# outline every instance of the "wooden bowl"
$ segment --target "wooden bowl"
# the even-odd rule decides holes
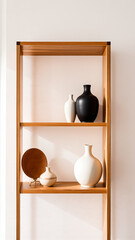
[[[29,177],[35,180],[40,177],[40,176],[44,171],[45,173],[45,169],[47,165],[47,159],[44,153],[40,150],[36,148],[30,148],[32,149],[28,149],[23,155],[22,160],[22,168],[25,174]]]

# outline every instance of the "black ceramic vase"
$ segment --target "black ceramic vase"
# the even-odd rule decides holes
[[[78,97],[76,101],[76,113],[78,117],[81,122],[94,122],[97,116],[99,107],[99,102],[96,96],[94,96],[91,92],[91,85],[83,85],[84,89],[84,90],[83,94]]]

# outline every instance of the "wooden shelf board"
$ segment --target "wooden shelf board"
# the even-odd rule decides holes
[[[20,125],[22,127],[28,127],[41,126],[54,127],[52,126],[57,127],[55,126],[64,127],[62,126],[67,127],[84,127],[82,126],[87,127],[103,127],[107,126],[107,123],[103,122],[99,122],[87,123],[80,123],[82,122],[77,123],[73,123],[59,122],[21,122]]]
[[[100,182],[95,186],[97,187],[91,188],[83,188],[76,182],[57,182],[54,186],[50,187],[44,187],[40,185],[32,186],[30,186],[28,182],[21,182],[20,189],[20,193],[35,194],[39,193],[44,194],[66,194],[64,193],[73,194],[93,194],[103,194],[107,193],[107,189],[104,187],[104,183]]]
[[[109,42],[20,42],[17,43],[20,44],[21,48],[21,54],[25,56],[31,56],[29,55],[36,56],[40,56],[44,55],[51,56],[75,56],[83,55],[85,56],[90,55],[94,56],[103,55],[105,49]]]

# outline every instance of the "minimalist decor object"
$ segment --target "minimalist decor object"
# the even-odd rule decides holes
[[[47,159],[44,153],[39,149],[35,148],[30,148],[32,149],[28,149],[23,155],[22,160],[22,168],[25,174],[29,177],[33,179],[35,181],[32,183],[36,183],[38,178],[39,178],[41,174],[45,171],[45,167],[47,166]]]
[[[74,122],[75,120],[76,114],[75,105],[75,101],[73,100],[73,96],[74,95],[70,94],[67,102],[65,103],[64,108],[65,113],[66,121],[70,123],[70,122]]]
[[[53,42],[22,42],[16,42],[17,64],[16,71],[17,105],[16,114],[17,118],[16,125],[16,130],[17,134],[16,141],[17,145],[16,150],[16,240],[20,240],[20,234],[22,230],[20,222],[22,218],[21,211],[23,196],[20,202],[21,195],[31,194],[87,194],[100,194],[103,199],[102,211],[103,213],[103,240],[111,240],[111,206],[110,202],[111,198],[111,137],[111,120],[110,116],[111,108],[111,83],[110,79],[111,75],[111,42],[106,41],[102,42]],[[103,68],[102,87],[101,93],[103,96],[102,107],[103,121],[99,122],[73,122],[75,123],[59,122],[54,121],[52,122],[40,122],[40,116],[38,116],[39,121],[24,121],[21,117],[21,108],[26,109],[28,105],[23,105],[23,101],[25,94],[21,88],[24,82],[27,83],[27,80],[22,73],[24,69],[23,60],[29,56],[32,62],[36,55],[49,60],[50,56],[52,56],[64,57],[65,61],[67,55],[67,62],[69,61],[69,57],[75,57],[77,65],[78,60],[84,62],[84,56],[92,60],[93,56],[97,58],[103,58],[101,63]],[[52,187],[44,187],[41,185],[37,185],[33,188],[28,182],[21,179],[22,171],[20,167],[20,159],[21,145],[25,140],[24,136],[20,133],[28,127],[33,134],[35,128],[46,128],[47,126],[51,134],[55,134],[52,127],[58,128],[60,135],[63,128],[68,129],[70,126],[73,130],[71,133],[70,144],[75,140],[72,137],[74,133],[74,129],[80,134],[80,128],[85,129],[94,129],[96,128],[101,129],[102,137],[101,144],[103,144],[103,181],[98,182],[95,188],[82,188],[78,183],[71,180],[62,182],[63,181],[58,182]],[[31,79],[31,88],[36,90],[34,84],[34,79]],[[45,77],[46,87],[48,84],[48,79]],[[66,83],[64,81],[63,86],[66,91]],[[34,106],[34,100],[32,103],[32,109]],[[38,141],[38,135],[34,140]],[[57,63],[57,57],[54,59]],[[98,85],[96,81],[96,86],[98,89]],[[53,68],[50,73],[52,75]],[[38,83],[42,85],[42,81]],[[66,137],[66,131],[65,132],[65,139]],[[87,134],[90,134],[89,130]]]
[[[93,156],[92,151],[92,145],[87,145],[86,143],[85,147],[85,151],[84,155],[77,160],[74,167],[74,174],[76,178],[76,180],[80,183],[82,187],[86,188],[89,187],[94,187],[99,181],[101,177],[102,173],[102,166],[99,160]]]
[[[45,172],[41,174],[40,179],[41,186],[42,185],[48,187],[49,187],[55,184],[55,183],[57,179],[56,175],[53,173],[52,172],[50,168],[51,167],[46,167],[46,171]]]
[[[99,102],[96,96],[94,96],[91,92],[91,85],[84,85],[84,90],[83,94],[78,97],[76,101],[76,112],[78,117],[81,122],[94,122],[97,116],[99,107]]]

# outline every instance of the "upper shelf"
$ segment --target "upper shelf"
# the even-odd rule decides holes
[[[110,42],[16,42],[18,43],[16,44],[21,46],[21,54],[25,56],[49,56],[80,56],[78,55],[88,56],[92,55],[93,56],[102,56],[107,45],[110,45]]]
[[[53,127],[58,126],[63,127],[61,126],[68,127],[84,127],[82,126],[89,127],[103,127],[107,126],[107,123],[103,122],[99,122],[85,123],[77,122],[73,123],[59,122],[22,122],[21,121],[20,126],[25,127],[43,126],[49,126],[47,127],[51,126]]]

